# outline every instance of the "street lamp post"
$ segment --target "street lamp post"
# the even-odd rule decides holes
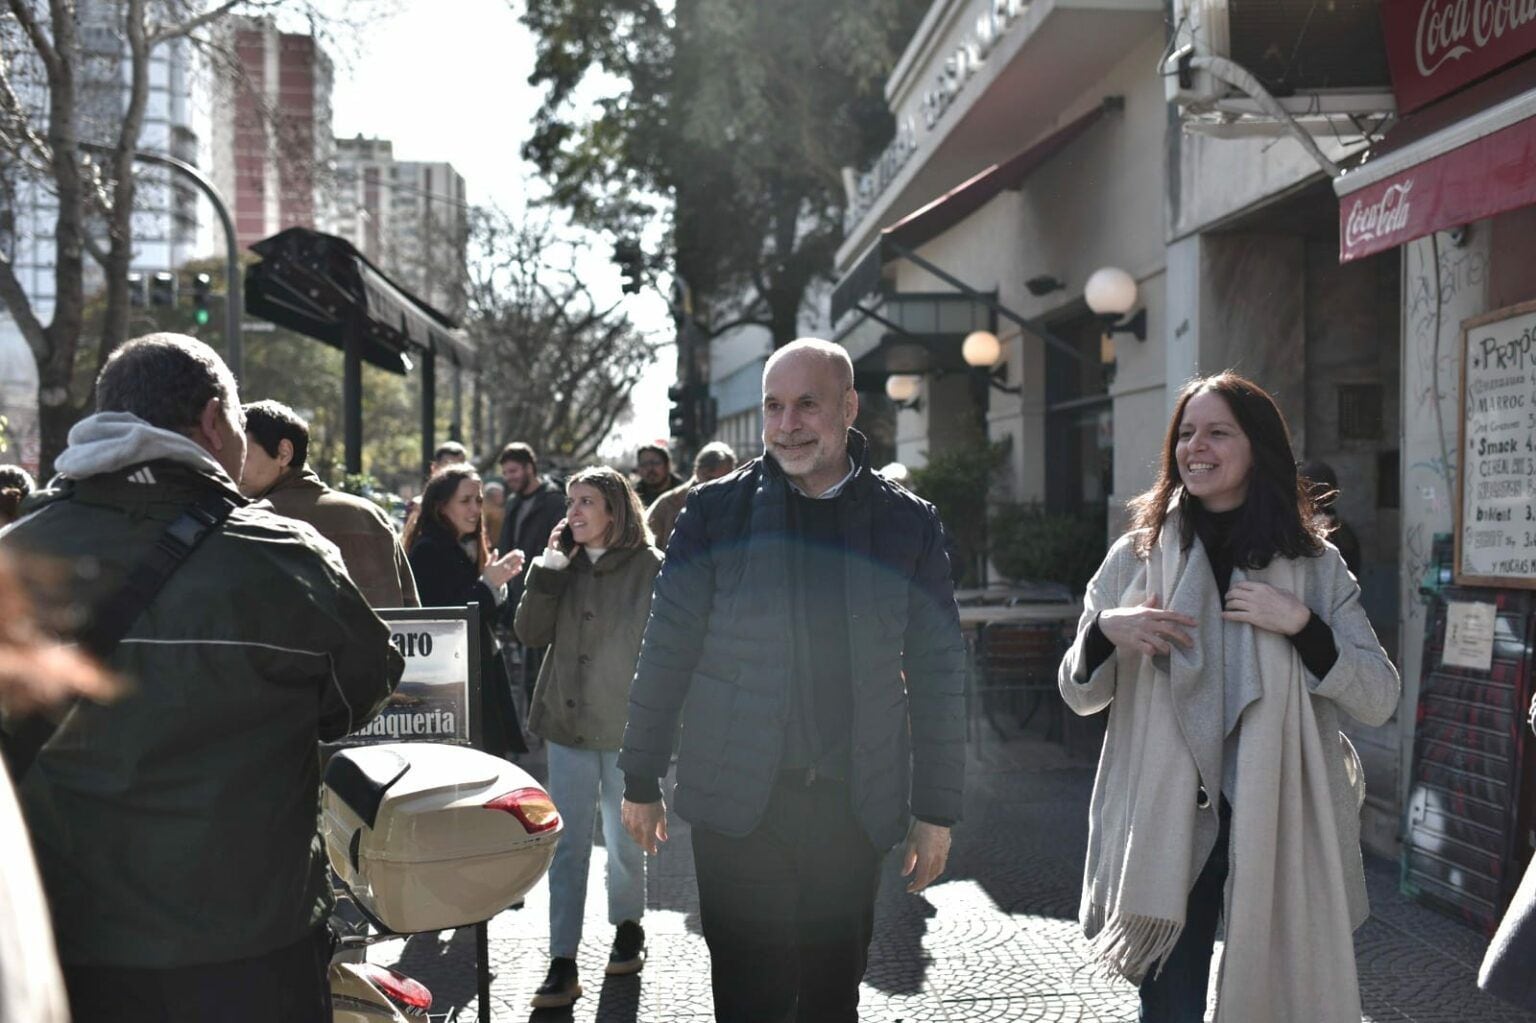
[[[233,218],[222,196],[210,181],[194,167],[185,162],[163,154],[135,150],[132,157],[135,161],[166,167],[186,178],[208,198],[221,220],[226,239],[226,324],[227,364],[237,380],[242,376],[243,346],[241,327],[243,307],[237,238]],[[79,142],[79,148],[95,154],[115,155],[115,148],[91,142]]]

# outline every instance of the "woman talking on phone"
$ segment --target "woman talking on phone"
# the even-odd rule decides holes
[[[1359,808],[1364,793],[1359,761],[1338,728],[1341,711],[1370,726],[1386,722],[1397,706],[1400,682],[1361,606],[1359,587],[1326,535],[1308,487],[1300,485],[1284,418],[1266,391],[1234,373],[1192,380],[1178,395],[1153,488],[1131,502],[1131,529],[1114,545],[1088,588],[1076,641],[1062,663],[1058,685],[1068,705],[1084,716],[1109,706],[1109,723],[1094,789],[1080,918],[1099,964],[1139,985],[1142,1022],[1202,1022],[1217,922],[1225,918],[1225,947],[1216,988],[1216,1019],[1222,1023],[1358,1023],[1362,1016],[1351,933],[1368,915],[1359,839]]]
[[[438,470],[428,481],[422,495],[419,511],[406,529],[403,542],[423,607],[459,607],[475,603],[480,609],[481,712],[485,751],[501,756],[528,752],[510,690],[510,683],[491,628],[496,607],[506,601],[508,582],[522,571],[523,555],[515,550],[503,556],[488,548],[482,513],[483,500],[480,476],[471,466],[461,463]]]
[[[619,813],[625,780],[616,763],[626,724],[628,695],[650,606],[652,584],[663,557],[654,547],[639,500],[626,477],[607,467],[594,467],[572,475],[567,484],[567,515],[551,533],[548,549],[532,562],[515,618],[516,634],[528,646],[548,646],[532,698],[529,726],[548,743],[548,791],[564,818],[566,830],[550,869],[550,971],[530,1003],[535,1008],[567,1007],[581,994],[576,959],[581,937],[595,812],[600,804],[607,865],[609,920],[617,928],[605,973],[612,975],[637,973],[644,966],[644,933],[640,923],[645,901],[644,853],[623,828]]]

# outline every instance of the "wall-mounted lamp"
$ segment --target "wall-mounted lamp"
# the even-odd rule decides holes
[[[885,392],[888,398],[900,408],[918,409],[921,407],[920,394],[922,378],[919,374],[896,374],[888,375],[885,385]]]
[[[1084,297],[1091,311],[1102,320],[1107,334],[1130,333],[1140,341],[1146,340],[1147,313],[1144,308],[1126,318],[1137,303],[1138,289],[1134,278],[1124,270],[1112,266],[1096,270],[1089,278],[1084,288]]]
[[[1007,386],[1007,364],[1002,358],[1002,346],[995,334],[986,330],[976,330],[967,335],[962,343],[961,355],[967,365],[978,371],[986,371],[985,375],[988,382],[995,389],[1012,394],[1020,394],[1022,386]]]

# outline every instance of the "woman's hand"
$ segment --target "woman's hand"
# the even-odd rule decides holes
[[[1105,637],[1118,648],[1130,650],[1148,656],[1170,653],[1170,642],[1189,650],[1193,645],[1193,639],[1187,629],[1194,629],[1198,622],[1188,615],[1160,609],[1157,596],[1153,593],[1140,605],[1134,607],[1107,609],[1098,614],[1098,624]]]
[[[563,517],[554,527],[549,537],[546,548],[564,553],[564,549],[562,545],[562,534],[567,526],[567,519]]]
[[[1255,627],[1286,636],[1297,635],[1307,624],[1313,612],[1292,594],[1262,582],[1242,581],[1230,585],[1227,594],[1222,619],[1250,624]]]
[[[522,572],[524,560],[524,556],[521,551],[514,549],[504,556],[498,557],[498,552],[493,549],[483,574],[488,584],[495,588],[505,584]]]

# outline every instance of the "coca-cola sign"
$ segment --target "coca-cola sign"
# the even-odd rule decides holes
[[[1369,201],[1357,199],[1350,205],[1344,219],[1344,251],[1354,251],[1368,245],[1380,249],[1380,243],[1392,244],[1391,238],[1409,226],[1412,207],[1409,197],[1415,181],[1409,177],[1388,185],[1379,196]]]
[[[1399,112],[1407,112],[1423,106],[1483,76],[1536,51],[1536,0],[1384,0],[1382,7],[1383,29]]]
[[[1524,206],[1536,205],[1536,175],[1529,171],[1536,148],[1536,118],[1526,118],[1394,173],[1373,177],[1370,163],[1335,180],[1335,188],[1340,197],[1340,261],[1346,262],[1396,247],[1435,231],[1467,224]]]

